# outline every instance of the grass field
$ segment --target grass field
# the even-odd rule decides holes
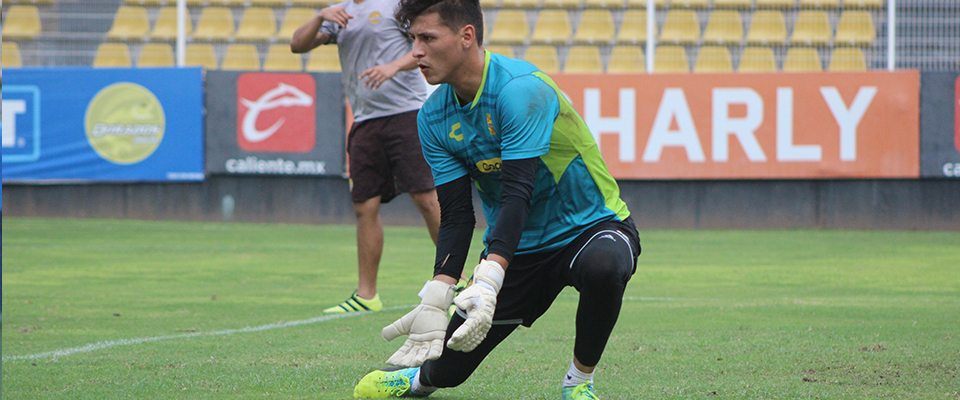
[[[391,310],[336,319],[319,318],[321,309],[348,297],[356,281],[354,227],[4,218],[2,248],[2,396],[7,399],[350,399],[355,382],[368,370],[378,367],[401,343],[380,340],[379,329],[402,315],[431,273],[433,250],[424,228],[389,227],[381,270],[380,293]],[[601,399],[960,399],[960,232],[768,231],[642,231],[643,255],[627,293],[620,319],[594,380]],[[573,318],[578,296],[570,287],[532,328],[516,331],[463,386],[435,393],[434,399],[559,399],[559,382],[570,361],[574,337]],[[478,231],[471,258],[480,250]]]

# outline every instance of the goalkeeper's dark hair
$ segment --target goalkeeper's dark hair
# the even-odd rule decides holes
[[[419,16],[437,12],[442,24],[455,32],[467,25],[474,25],[478,47],[483,45],[483,14],[478,0],[401,0],[400,4],[395,16],[396,19],[404,29],[409,29],[413,21]]]

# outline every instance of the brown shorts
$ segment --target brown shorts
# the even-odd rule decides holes
[[[377,196],[381,196],[381,203],[386,203],[401,193],[424,191],[435,188],[431,171],[423,156],[417,128],[417,110],[353,123],[348,138],[349,167],[351,179],[351,198],[353,202],[362,202]]]

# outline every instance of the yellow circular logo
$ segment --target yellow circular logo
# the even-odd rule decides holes
[[[144,87],[130,82],[122,82],[108,86],[96,94],[88,106],[85,117],[85,127],[87,138],[93,148],[102,158],[117,164],[134,164],[147,158],[156,150],[162,140],[165,129],[165,115],[160,102],[152,92]]]
[[[380,12],[376,11],[369,15],[368,20],[371,24],[377,24],[381,22],[382,15]]]

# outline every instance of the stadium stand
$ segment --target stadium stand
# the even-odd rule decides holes
[[[749,9],[752,5],[752,0],[714,0],[713,5],[714,9]]]
[[[800,0],[799,6],[802,8],[807,8],[830,9],[834,9],[838,8],[840,4],[840,0]]]
[[[313,72],[341,72],[341,66],[339,60],[338,47],[335,45],[323,45],[311,50],[308,54],[308,59],[306,67],[306,71]]]
[[[718,46],[701,46],[698,53],[697,60],[695,64],[693,72],[698,73],[726,73],[733,72],[732,59],[730,52],[726,47]]]
[[[832,32],[827,13],[821,10],[802,10],[798,14],[796,23],[791,38],[791,45],[827,45],[832,37]]]
[[[18,44],[14,42],[2,42],[2,65],[3,68],[18,68],[23,66],[20,49]]]
[[[789,8],[793,8],[796,6],[797,0],[756,0],[756,9],[774,9],[779,8],[784,9]]]
[[[256,46],[252,44],[231,44],[227,46],[226,53],[222,61],[221,70],[247,70],[256,71],[261,69],[261,60]]]
[[[738,72],[776,72],[777,68],[775,56],[773,49],[768,47],[746,47],[741,54]]]
[[[836,45],[871,46],[876,38],[876,33],[871,13],[868,11],[844,11],[841,16],[838,25],[834,41]]]
[[[177,36],[177,12],[176,7],[163,7],[160,8],[152,31],[149,36],[151,40],[164,41],[174,41]],[[185,31],[189,38],[193,28],[192,22],[190,18],[185,18]]]
[[[101,68],[131,67],[131,57],[128,45],[124,43],[102,43],[98,48],[93,63],[93,67]]]
[[[167,67],[174,66],[175,62],[172,48],[169,44],[163,43],[149,43],[143,45],[140,50],[140,53],[137,62],[137,67]]]
[[[45,5],[54,4],[57,0],[13,0],[11,1],[9,0],[4,3],[13,4],[22,4],[41,5]]]
[[[645,43],[647,39],[647,15],[645,10],[628,10],[624,12],[623,17],[617,37],[616,42],[620,44],[636,44]],[[657,28],[654,26],[654,35],[657,35]]]
[[[637,8],[646,9],[647,4],[647,0],[627,0],[626,4],[627,8]],[[659,9],[665,8],[667,4],[667,0],[655,0],[655,8]]]
[[[607,68],[607,73],[640,73],[645,72],[645,58],[643,53],[639,47],[635,46],[614,46],[612,50]]]
[[[589,9],[582,12],[576,33],[573,38],[574,42],[580,44],[605,44],[610,43],[614,38],[615,28],[612,15],[609,10],[601,9]]]
[[[208,7],[203,7],[192,38],[197,41],[220,42],[225,42],[230,40],[233,36],[235,32],[235,26],[233,16],[230,8],[224,7]]]
[[[30,40],[35,38],[41,34],[42,26],[38,8],[32,5],[12,5],[4,13],[5,18],[3,22],[2,33],[3,40],[13,39],[18,40]]]
[[[185,65],[190,66],[200,66],[209,70],[214,70],[218,69],[218,62],[214,47],[212,44],[191,43],[186,46],[185,53]]]
[[[567,42],[572,34],[571,24],[566,10],[541,10],[532,34],[529,41],[534,44],[562,44]]]
[[[685,48],[681,46],[657,46],[654,58],[654,73],[685,73],[690,72],[690,67]]]
[[[499,7],[499,0],[480,0],[480,3],[481,7],[484,11],[488,10],[492,10],[498,7]]]
[[[840,47],[833,49],[828,66],[828,71],[834,72],[841,71],[862,71],[866,70],[866,63],[864,53],[860,48],[852,47]]]
[[[703,37],[703,44],[734,45],[739,45],[744,36],[742,20],[738,11],[728,10],[715,10],[710,15]]]
[[[555,73],[560,71],[560,65],[556,49],[554,46],[544,45],[529,45],[523,59],[533,64],[546,73]]]
[[[292,53],[289,46],[285,44],[271,44],[268,50],[263,66],[263,71],[293,71],[298,72],[303,70],[303,62],[301,54]]]
[[[243,10],[240,24],[234,36],[235,40],[245,42],[264,42],[271,41],[277,34],[276,18],[272,8],[262,7],[248,7]]]
[[[884,4],[884,0],[845,0],[843,3],[843,7],[846,9],[857,8],[881,8]]]
[[[291,0],[292,6],[299,7],[305,7],[309,8],[318,9],[323,8],[331,4],[336,4],[340,1],[335,1],[331,2],[327,0]]]
[[[575,9],[579,8],[583,0],[543,0],[542,7],[546,9]]]
[[[569,73],[593,73],[598,74],[604,72],[603,68],[603,64],[598,47],[590,45],[579,45],[577,46],[572,46],[567,56],[564,68],[564,72]]]
[[[501,0],[501,7],[507,8],[522,9],[535,9],[540,7],[541,0]]]
[[[618,10],[624,7],[624,0],[584,0],[584,8],[589,9],[616,9]]]
[[[487,50],[492,53],[503,55],[511,58],[515,58],[515,52],[511,46],[503,45],[489,45],[484,47]]]
[[[107,38],[111,40],[124,41],[142,41],[148,36],[150,29],[150,25],[146,8],[141,6],[120,6],[114,18],[112,27],[107,34]]]
[[[493,24],[491,34],[487,36],[487,41],[492,44],[524,44],[530,33],[529,25],[527,19],[525,11],[521,10],[499,10],[496,15],[496,19]]]
[[[785,72],[818,72],[822,71],[822,63],[816,48],[806,47],[790,47],[787,53],[782,70]]]
[[[670,0],[670,8],[706,8],[710,0]]]
[[[317,13],[312,8],[292,7],[286,10],[282,24],[276,36],[277,41],[282,42],[286,42],[290,41],[295,31],[301,26],[312,18]]]
[[[695,11],[691,10],[678,10],[672,9],[667,12],[666,21],[663,26],[659,38],[662,43],[671,44],[682,44],[691,45],[696,44],[701,34],[699,22]]]
[[[758,10],[753,13],[751,25],[746,37],[747,44],[772,45],[784,45],[787,36],[787,32],[785,18],[782,12],[777,10]]]

